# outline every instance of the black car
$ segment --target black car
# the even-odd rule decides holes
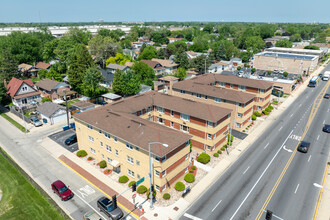
[[[310,146],[310,143],[305,141],[302,141],[299,145],[297,150],[304,153],[307,153]]]
[[[325,132],[330,133],[330,124],[325,124],[322,130]]]
[[[109,217],[114,220],[117,220],[122,218],[123,217],[123,213],[121,209],[118,207],[114,208],[112,201],[108,198],[103,196],[104,197],[99,198],[97,202],[97,206],[101,212],[103,212]]]
[[[77,138],[75,133],[74,135],[70,136],[69,138],[65,140],[65,144],[68,145],[70,145],[77,142]]]
[[[326,93],[324,96],[325,99],[329,99],[330,98],[330,94]]]

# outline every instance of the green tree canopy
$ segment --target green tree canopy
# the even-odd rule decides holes
[[[86,70],[83,79],[83,92],[86,96],[95,98],[96,96],[96,90],[100,87],[99,84],[103,79],[101,72],[98,67],[94,66],[87,68]]]
[[[178,64],[180,68],[181,67],[185,69],[188,69],[189,63],[189,62],[186,52],[183,48],[180,47],[175,55],[174,62]]]
[[[313,45],[307,45],[309,46],[305,46],[304,49],[310,49],[315,50],[319,50],[321,49],[317,46]]]
[[[114,63],[118,64],[123,65],[127,62],[128,62],[132,61],[127,57],[125,56],[121,53],[117,53],[116,56],[112,56],[107,59],[106,61],[106,65],[111,64],[109,63]]]
[[[142,62],[134,62],[136,63],[132,66],[132,70],[133,70],[135,74],[139,75],[142,83],[146,85],[152,86],[153,82],[151,81],[155,80],[156,76],[155,75],[155,71],[149,66],[146,63]]]
[[[90,32],[85,28],[80,29],[77,27],[70,27],[68,31],[65,35],[66,36],[71,39],[77,44],[82,44],[87,45],[92,36]]]
[[[180,78],[178,79],[182,80],[186,77],[186,73],[187,74],[185,69],[181,67],[179,67],[175,73],[174,76]]]
[[[280,40],[276,42],[275,46],[278,47],[291,48],[293,44],[292,43],[291,41],[284,39],[282,40]]]
[[[151,60],[153,58],[157,58],[157,51],[154,47],[149,45],[149,46],[146,47],[143,51],[138,58],[138,60],[144,59],[145,60]]]
[[[199,56],[191,60],[190,65],[190,67],[195,69],[197,72],[202,73],[206,73],[205,70],[207,71],[209,66],[211,65],[211,63],[209,59],[206,55],[203,55]]]

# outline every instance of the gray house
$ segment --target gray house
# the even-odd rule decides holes
[[[36,110],[38,111],[42,119],[48,120],[47,121],[48,123],[53,124],[61,122],[66,120],[67,118],[66,110],[64,106],[59,105],[52,102],[45,102],[38,106]],[[70,118],[70,114],[69,112],[69,116]]]

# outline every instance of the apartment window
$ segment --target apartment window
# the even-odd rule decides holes
[[[165,161],[166,161],[167,158],[166,155],[161,158],[163,163]]]
[[[88,136],[89,141],[94,142],[94,138],[90,136]]]
[[[187,155],[186,153],[185,159],[186,161],[189,157],[189,152]]]
[[[146,110],[147,114],[148,113],[152,111],[152,107],[150,105]]]
[[[140,161],[136,160],[136,164],[139,166],[140,165]]]
[[[236,127],[240,128],[241,126],[241,124],[240,123],[236,123]]]
[[[159,186],[155,184],[155,189],[158,191],[160,191],[160,187]]]
[[[208,139],[212,139],[212,134],[209,134],[208,132],[207,137]]]
[[[101,156],[104,161],[104,157],[105,158],[103,154]]]
[[[211,151],[211,146],[207,145],[207,150]]]
[[[126,148],[131,149],[129,150],[133,150],[133,146],[131,144],[127,143],[126,144]]]
[[[118,150],[115,150],[115,155],[118,156],[119,155]]]
[[[107,158],[107,162],[110,164],[112,162],[112,158],[111,160],[108,156]]]
[[[261,110],[262,109],[261,106],[258,106],[258,110]]]
[[[90,149],[91,153],[96,154],[96,153],[95,149],[91,148]]]
[[[152,117],[148,117],[147,119],[148,121],[152,121],[153,118]]]
[[[129,169],[128,170],[128,175],[132,177],[132,178],[136,178],[134,176],[134,172]]]
[[[164,113],[164,108],[160,107],[157,106],[157,112],[162,113]]]
[[[139,151],[139,147],[135,147],[136,150]]]
[[[263,98],[259,98],[259,102],[262,102],[263,100]]]
[[[242,117],[242,114],[241,113],[237,113],[238,118],[239,117]]]
[[[233,88],[233,84],[230,84],[230,88]]]
[[[244,91],[246,90],[246,87],[245,86],[240,85],[239,84],[238,89]]]
[[[205,95],[204,98],[206,101],[208,98],[208,96]]]
[[[170,114],[173,118],[174,114],[174,111],[171,110],[170,113]]]
[[[132,163],[130,164],[134,164],[134,159],[131,157],[127,155],[127,162]]]
[[[260,93],[265,93],[265,90],[264,89],[260,89]]]
[[[242,103],[238,103],[239,108],[240,107],[244,107],[244,104]]]
[[[101,135],[102,132],[99,128],[99,132]]]
[[[225,87],[225,83],[223,82],[219,82],[219,86],[221,87]]]
[[[103,145],[103,142],[100,142],[100,146],[102,149]]]
[[[196,97],[199,98],[201,98],[201,94],[196,93]]]
[[[216,98],[214,99],[216,103],[220,103],[221,101],[221,99],[220,98]]]
[[[185,94],[185,90],[180,90],[181,95],[182,94]]]
[[[155,176],[160,177],[160,172],[156,170],[155,171]]]
[[[139,112],[139,115],[143,115],[143,111],[141,109]]]
[[[191,96],[194,96],[194,94],[195,93],[191,92]]]
[[[181,119],[185,121],[190,121],[190,116],[189,115],[183,114],[181,112],[180,117]]]
[[[155,161],[159,162],[160,160],[160,158],[159,157],[155,155],[154,157]]]
[[[91,125],[87,124],[87,126],[89,129],[93,129],[93,127]]]
[[[208,125],[209,127],[213,127],[214,125],[214,123],[209,121],[208,120]]]
[[[182,125],[180,125],[180,130],[182,130],[184,132],[189,132],[189,127]]]
[[[140,179],[140,175],[137,174],[137,179]]]
[[[104,136],[109,139],[110,139],[110,134],[106,132],[104,132]]]
[[[164,124],[164,119],[162,118],[157,117],[157,122],[161,124]]]
[[[162,177],[165,177],[166,175],[166,169],[162,171]]]
[[[191,143],[189,141],[186,141],[186,146],[187,146]]]
[[[188,171],[188,167],[185,168],[185,173],[189,172]]]
[[[172,127],[174,127],[174,122],[171,122],[170,125]]]
[[[114,141],[117,142],[117,137],[114,137]]]
[[[162,187],[162,191],[164,191],[166,188],[166,184]]]
[[[110,146],[108,145],[106,145],[106,150],[111,153],[112,151]]]

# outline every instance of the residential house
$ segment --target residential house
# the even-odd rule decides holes
[[[42,69],[49,70],[49,69],[51,65],[52,64],[42,62],[38,62],[35,67],[39,70]]]
[[[191,60],[199,56],[203,55],[208,56],[208,53],[202,53],[191,51],[186,51],[187,56],[189,60]]]
[[[145,93],[152,90],[152,87],[147,85],[141,84],[141,90],[137,93],[140,94]]]
[[[67,84],[63,82],[59,82],[51,79],[46,78],[36,83],[36,87],[41,93],[42,97],[46,97],[52,99],[50,100],[62,99],[64,100],[65,95],[67,99],[71,99],[76,98],[77,94],[75,91],[70,90],[70,86]]]
[[[102,99],[108,103],[112,103],[114,102],[122,99],[122,96],[112,93],[109,93],[101,95]]]
[[[67,114],[66,109],[65,107],[52,102],[45,102],[40,105],[36,109],[39,114],[44,121],[47,121],[47,123],[54,124],[67,120]],[[69,117],[71,117],[69,112],[68,111]]]
[[[130,67],[125,65],[122,65],[111,63],[105,67],[107,68],[105,69],[101,69],[101,73],[103,77],[103,79],[101,83],[99,84],[101,85],[108,88],[112,88],[112,85],[114,77],[115,71],[118,69],[125,72],[126,71],[130,69]]]
[[[149,66],[154,69],[156,75],[161,75],[165,73],[165,68],[158,62],[150,60],[141,60],[141,62],[143,62],[147,64]]]
[[[27,64],[23,63],[18,65],[18,70],[22,75],[27,77],[36,76],[38,71],[38,69],[34,66]]]
[[[112,73],[110,74],[114,74],[117,69],[122,71],[124,72],[130,69],[130,67],[123,65],[112,63],[111,63],[106,66],[107,72]]]
[[[158,59],[154,58],[151,60],[159,63],[165,68],[165,75],[166,73],[168,74],[172,74],[177,70],[178,66],[179,65],[173,62],[175,61],[170,60]]]
[[[78,101],[80,102],[73,103],[72,106],[73,106],[79,110],[79,112],[84,112],[95,108],[96,105],[90,102],[84,101]]]
[[[174,43],[174,42],[183,40],[185,38],[167,38],[169,39],[169,43]]]
[[[232,65],[236,67],[237,66],[243,65],[242,64],[242,59],[236,57],[236,58],[229,59],[231,60],[229,61],[233,64]]]
[[[123,49],[123,53],[124,55],[128,55],[129,56],[133,58],[131,59],[135,59],[134,60],[138,58],[138,54],[132,49]]]
[[[32,101],[39,102],[41,101],[41,97],[40,93],[35,87],[31,79],[21,80],[14,77],[13,77],[8,84],[5,81],[5,85],[7,89],[7,94],[11,97],[12,103],[16,106],[29,106]]]

